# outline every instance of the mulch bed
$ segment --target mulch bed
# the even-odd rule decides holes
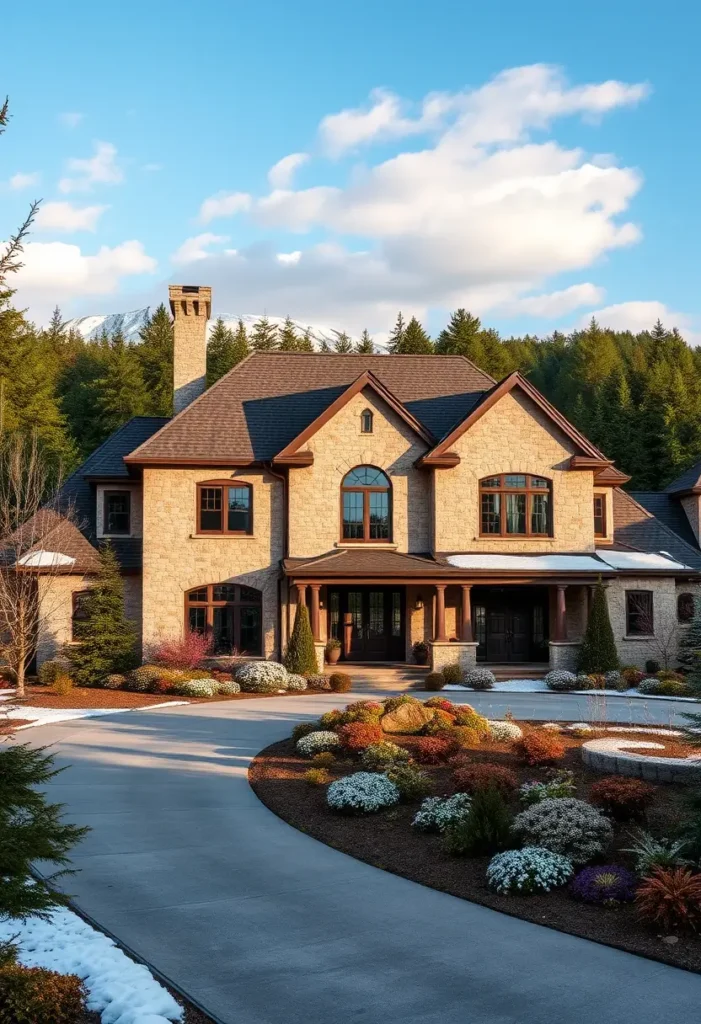
[[[349,817],[332,813],[326,803],[326,786],[311,786],[302,779],[311,762],[297,755],[290,739],[269,746],[254,759],[249,772],[250,784],[261,801],[284,821],[328,845],[379,868],[498,911],[692,971],[701,973],[701,936],[665,936],[642,927],[631,904],[610,908],[575,901],[564,888],[547,894],[520,897],[497,895],[487,887],[485,874],[490,858],[453,857],[442,851],[440,836],[418,831],[410,826],[419,803],[405,804],[372,814]],[[660,784],[644,825],[657,835],[669,835],[685,811],[689,793],[684,787]],[[474,761],[505,765],[516,773],[520,782],[547,779],[547,769],[527,766],[517,759],[509,744],[487,743],[467,752]],[[594,732],[585,738],[559,735],[566,748],[565,758],[556,766],[574,771],[578,797],[586,800],[591,784],[603,777],[582,764],[580,745],[596,735],[626,735]],[[630,856],[621,850],[630,844],[631,825],[614,823],[615,842],[604,861],[633,867]],[[455,791],[449,766],[422,767],[433,779],[433,795],[450,795]],[[357,760],[342,757],[329,774],[334,779],[360,769]],[[416,742],[413,737],[387,737],[409,748]],[[523,808],[513,799],[513,812]],[[535,726],[520,722],[525,731]]]
[[[305,691],[288,691],[279,694],[255,693],[243,693],[231,695],[218,695],[213,698],[204,698],[182,697],[171,694],[135,693],[122,690],[110,690],[99,688],[73,687],[67,695],[60,696],[52,692],[51,687],[31,684],[26,687],[26,699],[9,701],[14,706],[37,706],[49,708],[135,708],[172,701],[181,701],[185,700],[189,703],[211,703],[217,701],[232,701],[244,699],[303,696],[327,691],[309,689]],[[14,725],[24,724],[18,720],[14,720]]]

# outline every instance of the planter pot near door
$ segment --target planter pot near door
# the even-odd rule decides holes
[[[412,647],[412,654],[415,662],[419,665],[424,665],[428,664],[430,650],[428,644],[423,641],[416,641]]]
[[[341,647],[340,642],[332,645],[327,645],[325,653],[327,663],[332,664],[336,664],[339,660],[341,652]]]

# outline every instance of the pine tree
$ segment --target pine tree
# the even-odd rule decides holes
[[[485,355],[480,318],[473,316],[463,308],[459,308],[451,316],[449,324],[440,334],[435,346],[435,353],[443,355],[462,355],[474,362],[477,366],[481,366],[485,359]]]
[[[375,347],[371,337],[367,329],[364,329],[362,333],[359,341],[356,345],[355,350],[357,354],[365,354],[370,355],[375,353]]]
[[[279,331],[279,351],[299,351],[299,339],[295,325],[288,315]]]
[[[322,353],[328,354],[333,351],[330,346],[326,338],[322,338],[320,345],[319,351]]]
[[[396,354],[400,352],[403,343],[406,327],[402,312],[400,310],[394,327],[389,335],[387,347],[390,354]]]
[[[54,352],[58,352],[67,341],[67,333],[60,309],[57,304],[54,309],[48,326],[44,332],[45,337],[50,347]]]
[[[405,329],[401,340],[392,351],[393,354],[433,354],[433,345],[428,335],[416,317],[412,317]]]
[[[53,909],[69,902],[69,896],[57,891],[55,882],[67,873],[68,852],[91,830],[62,822],[63,805],[49,803],[43,788],[64,769],[55,769],[52,756],[46,753],[45,748],[34,749],[28,745],[5,745],[0,751],[0,897],[0,919],[33,917],[46,918]],[[38,861],[52,862],[63,869],[48,876],[35,874],[31,867]]]
[[[66,418],[71,436],[76,439],[80,459],[84,459],[107,438],[107,433],[101,419],[101,392],[97,384],[106,374],[109,351],[104,349],[99,341],[84,343],[73,362],[65,366],[59,377],[57,386],[63,412]]]
[[[100,567],[94,584],[85,603],[86,618],[81,621],[78,642],[68,645],[64,652],[72,666],[72,675],[79,684],[88,686],[99,685],[106,676],[112,673],[122,673],[134,667],[138,661],[136,653],[136,628],[133,622],[126,617],[124,607],[124,585],[114,550],[108,542],[99,552]]]
[[[140,329],[141,344],[133,347],[140,364],[147,398],[146,411],[150,416],[171,416],[173,411],[173,331],[170,316],[164,304],[160,304]]]
[[[305,352],[313,352],[314,350],[313,335],[312,328],[308,326],[303,332],[302,335],[298,339],[298,351]]]
[[[600,577],[595,588],[592,605],[584,637],[578,656],[578,671],[586,673],[604,673],[615,670],[620,666],[609,615],[606,590]]]
[[[267,352],[275,350],[278,346],[278,333],[277,326],[269,321],[268,316],[263,316],[254,324],[251,333],[250,340],[253,351],[258,352]]]
[[[353,350],[353,342],[349,335],[344,331],[341,332],[335,331],[333,332],[336,336],[336,339],[334,343],[334,349],[337,354],[350,354]]]
[[[678,647],[678,659],[681,664],[691,669],[699,665],[699,659],[701,655],[701,603],[695,598],[694,603],[694,616],[682,633]]]
[[[95,383],[100,391],[99,405],[101,425],[107,436],[134,416],[145,415],[148,407],[148,399],[139,357],[135,347],[127,345],[120,331],[113,334],[107,359],[105,376]]]
[[[206,382],[208,387],[227,373],[234,366],[235,340],[233,332],[225,324],[221,316],[216,321],[209,338],[207,349],[207,373]]]
[[[289,672],[300,675],[317,673],[318,669],[313,635],[311,630],[308,607],[304,604],[298,604],[292,633],[290,637],[284,659],[285,666]]]

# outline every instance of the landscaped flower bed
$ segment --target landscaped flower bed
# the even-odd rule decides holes
[[[519,722],[522,738],[515,729],[489,728],[476,712],[436,697],[424,703],[405,697],[379,702],[362,701],[326,713],[318,723],[306,723],[295,736],[340,733],[339,744],[306,742],[307,756],[299,753],[291,739],[270,747],[254,759],[249,780],[260,799],[286,821],[340,850],[385,869],[455,895],[545,925],[645,955],[701,973],[701,902],[701,811],[694,809],[692,789],[673,785],[630,785],[618,777],[608,783],[582,763],[581,744],[590,739],[612,734],[599,729],[545,729],[537,723]],[[352,721],[364,724],[354,735],[368,738],[367,754],[340,742]],[[679,737],[655,735],[672,751],[680,748]],[[686,847],[673,845],[683,826],[688,830]]]

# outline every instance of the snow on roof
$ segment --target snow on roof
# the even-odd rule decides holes
[[[597,555],[610,566],[616,569],[669,570],[688,569],[685,564],[675,560],[665,552],[660,553],[611,550],[597,549]]]
[[[41,550],[34,551],[19,559],[19,564],[26,567],[37,568],[65,566],[72,566],[77,562],[75,558],[56,552]]]
[[[551,571],[585,572],[600,573],[608,568],[594,555],[561,554],[524,555],[466,553],[447,556],[448,563],[457,568],[465,569]]]

